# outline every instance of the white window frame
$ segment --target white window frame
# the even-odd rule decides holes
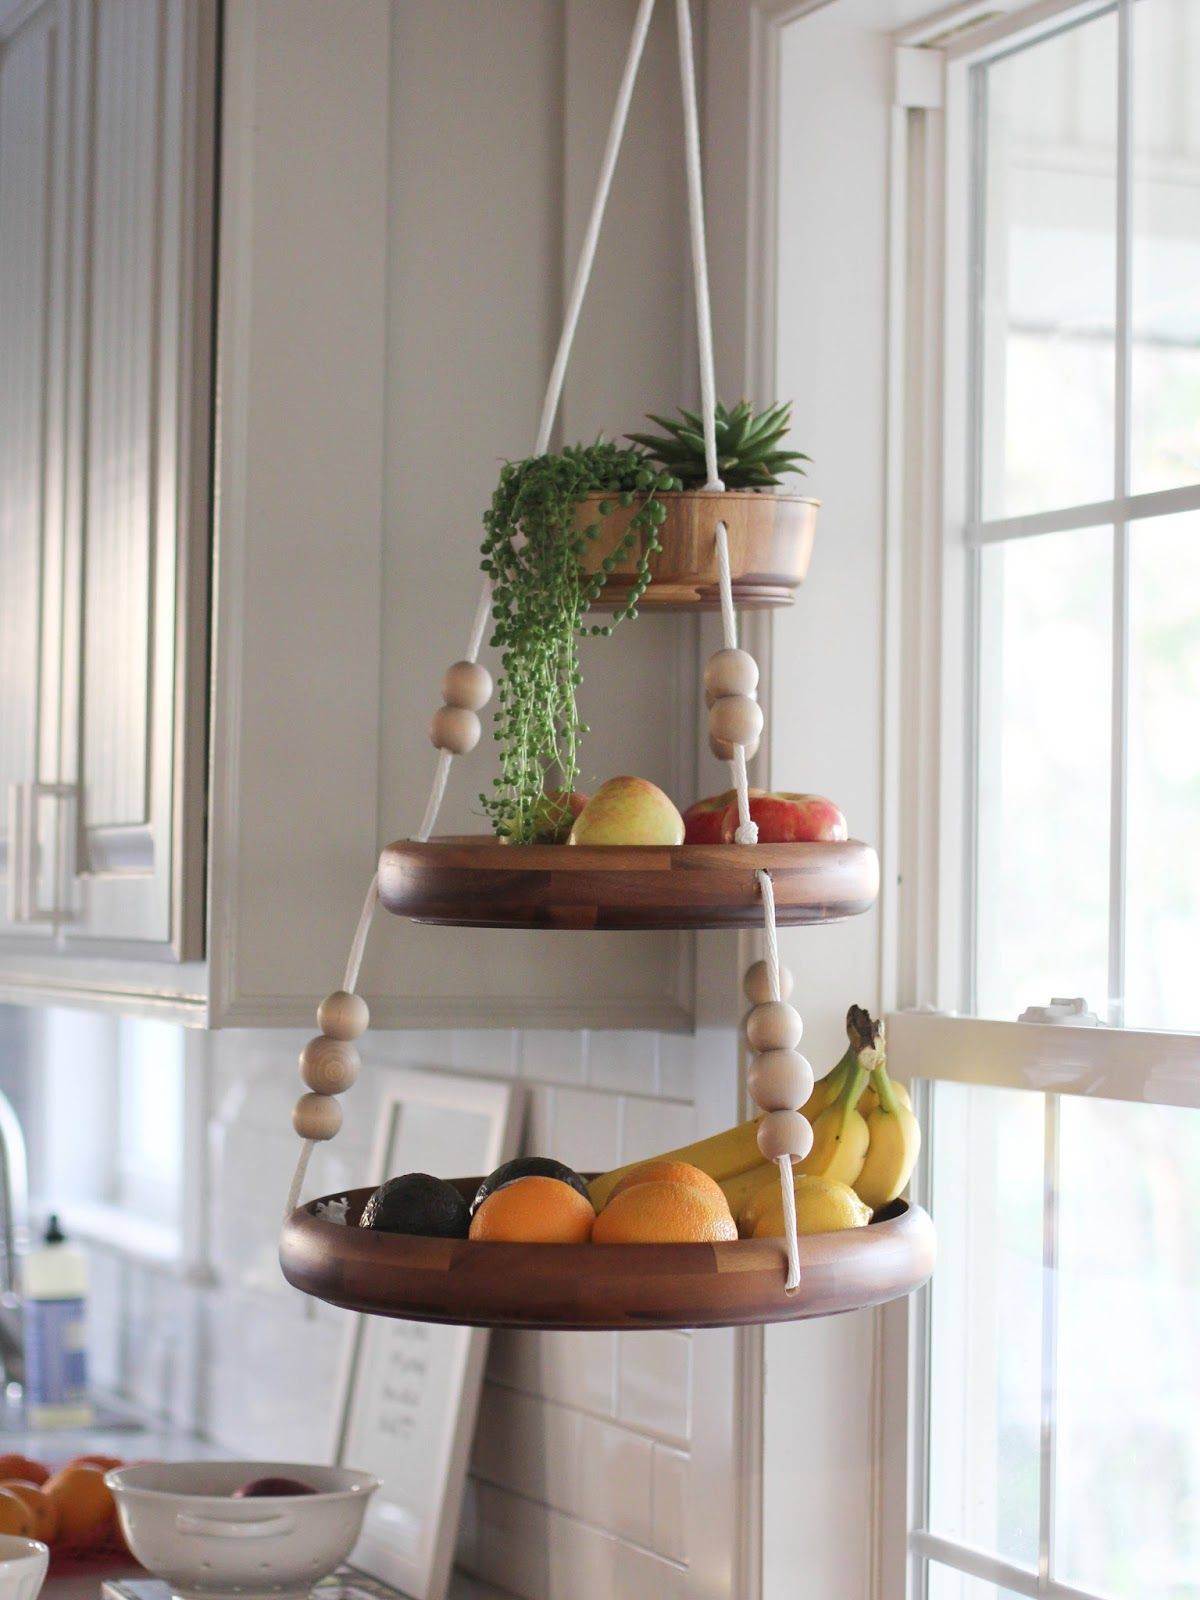
[[[974,1019],[974,806],[977,669],[974,653],[981,548],[997,541],[1101,525],[1113,527],[1112,781],[1110,795],[1109,991],[1123,995],[1129,526],[1140,519],[1200,508],[1200,485],[1143,495],[1130,494],[1131,20],[1133,0],[1043,0],[1005,8],[958,5],[897,36],[890,172],[888,499],[885,670],[885,859],[895,863],[899,890],[883,902],[883,970],[891,1062],[900,1077],[913,1079],[927,1129],[933,1080],[1044,1092],[1045,1186],[1043,1266],[1051,1285],[1057,1261],[1057,1158],[1062,1094],[1200,1109],[1200,1036],[1108,1027],[1081,1029]],[[1116,8],[1122,50],[1118,86],[1117,337],[1114,497],[1109,501],[990,521],[981,519],[971,450],[978,385],[968,288],[974,221],[969,211],[973,66],[1073,23]],[[882,1312],[879,1432],[882,1491],[877,1498],[877,1600],[923,1600],[928,1559],[1039,1600],[1098,1600],[1051,1577],[1057,1304],[1055,1292],[1043,1296],[1041,1462],[1038,1571],[1032,1573],[934,1534],[928,1529],[928,1293]],[[913,1186],[916,1198],[929,1194],[931,1138]],[[1120,1024],[1119,1007],[1109,1007],[1108,1023]]]

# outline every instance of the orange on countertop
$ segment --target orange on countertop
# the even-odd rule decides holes
[[[738,1238],[737,1229],[723,1194],[716,1201],[706,1192],[682,1183],[658,1180],[635,1184],[612,1197],[597,1218],[592,1233],[593,1244],[679,1243],[732,1241]]]
[[[591,1202],[570,1185],[555,1178],[532,1175],[515,1179],[489,1194],[474,1213],[468,1236],[474,1241],[561,1244],[586,1243],[591,1236],[595,1215]]]
[[[50,1468],[19,1453],[0,1454],[0,1480],[15,1479],[40,1485],[44,1484],[50,1476]]]
[[[92,1550],[105,1544],[110,1538],[115,1519],[115,1508],[112,1495],[104,1481],[104,1469],[94,1465],[83,1464],[63,1467],[48,1480],[43,1491],[55,1501],[59,1515],[58,1545],[78,1551]]]
[[[720,1186],[712,1176],[690,1163],[675,1159],[659,1158],[646,1161],[630,1170],[612,1189],[607,1203],[628,1188],[641,1183],[662,1181],[685,1184],[709,1196],[715,1203],[728,1205]]]
[[[21,1497],[7,1488],[0,1488],[0,1533],[27,1538],[34,1536],[33,1532],[35,1521],[33,1512]]]
[[[99,1468],[103,1471],[119,1468],[125,1464],[122,1458],[100,1454],[85,1454],[73,1458],[64,1464],[64,1467],[91,1466]]]
[[[33,1519],[33,1526],[29,1536],[48,1544],[53,1544],[57,1537],[60,1517],[57,1503],[51,1496],[46,1494],[41,1486],[28,1481],[10,1479],[0,1483],[0,1488],[17,1497],[26,1505]]]

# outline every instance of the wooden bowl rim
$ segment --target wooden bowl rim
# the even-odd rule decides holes
[[[747,845],[738,844],[626,845],[507,844],[490,834],[440,835],[424,841],[404,837],[386,846],[384,854],[395,852],[444,862],[445,870],[475,870],[481,866],[490,871],[618,872],[659,871],[669,867],[741,869],[747,872],[795,869],[813,860],[858,862],[875,853],[872,846],[856,839]],[[476,850],[487,853],[484,860],[458,863],[448,859],[457,853]]]

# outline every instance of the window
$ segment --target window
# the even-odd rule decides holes
[[[946,70],[941,91],[906,112],[900,202],[909,228],[905,317],[903,605],[896,608],[917,637],[926,622],[942,649],[901,648],[910,690],[900,703],[930,707],[929,777],[917,772],[903,798],[938,849],[901,857],[900,950],[937,927],[943,948],[901,980],[900,1003],[941,1008],[893,1015],[889,1048],[899,1076],[919,1079],[927,1142],[918,1189],[938,1222],[940,1261],[929,1289],[886,1323],[910,1379],[907,1436],[888,1450],[889,1473],[907,1484],[907,1588],[912,1600],[1191,1600],[1200,1594],[1200,1086],[1200,516],[1200,129],[1192,89],[1200,74],[1200,6],[1193,0],[1075,1],[935,22]],[[1016,1021],[1054,996],[1085,997],[1097,1027]],[[935,491],[914,487],[913,459],[934,465]],[[940,293],[938,313],[923,327],[915,310]]]

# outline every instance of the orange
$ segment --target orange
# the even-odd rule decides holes
[[[94,1466],[106,1471],[118,1468],[124,1465],[123,1459],[111,1456],[96,1454],[88,1455],[84,1454],[76,1457],[64,1464],[68,1467],[83,1466]]]
[[[706,1194],[716,1203],[726,1203],[722,1190],[715,1179],[698,1167],[681,1160],[661,1158],[648,1161],[635,1167],[619,1180],[610,1193],[608,1204],[618,1194],[631,1186],[645,1182],[660,1181],[684,1184]]]
[[[34,1515],[24,1500],[7,1488],[0,1488],[0,1533],[22,1537],[32,1537],[35,1524]]]
[[[28,1507],[33,1519],[33,1528],[29,1536],[48,1544],[53,1543],[58,1534],[59,1512],[56,1503],[39,1485],[19,1480],[6,1480],[0,1484],[0,1488],[19,1498]]]
[[[80,1551],[98,1548],[109,1539],[114,1521],[114,1503],[111,1493],[104,1482],[104,1470],[94,1465],[75,1465],[62,1468],[47,1481],[44,1491],[55,1503],[59,1514],[59,1545]]]
[[[713,1242],[738,1239],[737,1229],[723,1195],[716,1201],[706,1192],[686,1184],[657,1180],[637,1184],[612,1197],[597,1219],[591,1236],[595,1244]]]
[[[480,1205],[471,1221],[469,1236],[472,1240],[556,1244],[585,1244],[591,1235],[595,1214],[590,1201],[571,1186],[557,1179],[541,1176],[527,1176],[516,1179],[494,1191]]]
[[[0,1480],[17,1479],[39,1485],[44,1484],[50,1475],[50,1471],[46,1466],[23,1455],[15,1453],[0,1454]]]

